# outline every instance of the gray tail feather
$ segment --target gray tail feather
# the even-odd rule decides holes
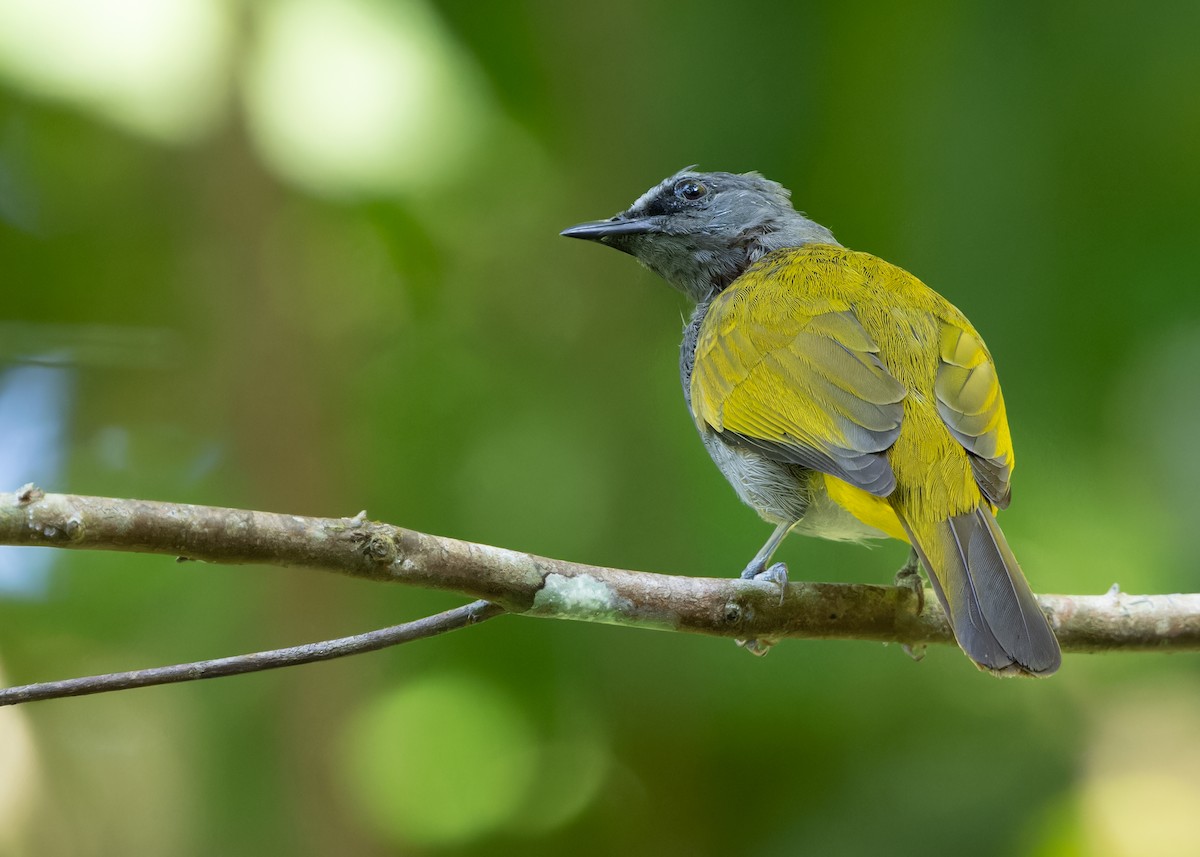
[[[1050,675],[1061,666],[1060,647],[993,515],[982,506],[971,512],[954,516],[917,535],[906,521],[904,525],[929,574],[931,583],[948,616],[960,648],[980,666],[998,674]],[[930,552],[942,562],[930,563]]]

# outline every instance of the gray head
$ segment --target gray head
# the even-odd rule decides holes
[[[759,174],[701,173],[689,168],[672,175],[642,195],[629,209],[607,220],[584,223],[562,231],[563,236],[594,240],[635,256],[639,261],[697,302],[706,301],[743,273],[749,265],[773,250],[817,242],[837,244],[831,233],[792,208],[789,191]]]

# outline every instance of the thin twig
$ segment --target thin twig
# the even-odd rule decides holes
[[[162,667],[39,683],[0,689],[0,706],[173,683],[243,674],[339,658],[377,650],[448,632],[484,621],[506,612],[500,607],[483,600],[406,623],[357,635],[280,649]]]

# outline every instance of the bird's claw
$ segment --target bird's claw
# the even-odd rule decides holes
[[[788,571],[785,563],[780,562],[774,564],[764,571],[754,576],[755,580],[772,583],[778,587],[780,592],[780,597],[779,602],[782,607],[786,597],[788,584]]]
[[[778,641],[770,638],[760,638],[747,640],[741,639],[735,640],[736,644],[756,656],[760,657],[765,656]]]
[[[761,564],[756,562],[747,567],[741,575],[742,579],[766,582],[777,586],[780,592],[779,605],[783,604],[787,593],[788,575],[786,564],[781,562],[772,565],[764,570]],[[765,656],[778,641],[770,638],[760,638],[745,640],[741,639],[734,641],[740,646],[756,656]]]
[[[909,557],[905,564],[897,573],[895,577],[895,585],[913,591],[917,599],[916,613],[922,612],[924,607],[924,586],[920,572],[920,560],[915,548],[910,553]],[[920,661],[924,658],[927,646],[923,643],[910,644],[902,642],[901,647],[905,654],[915,661]]]
[[[924,605],[925,591],[920,572],[920,561],[914,549],[905,564],[897,573],[893,583],[898,587],[909,589],[914,593],[917,599],[916,613],[923,612]]]
[[[741,575],[742,579],[759,581],[771,583],[778,587],[780,591],[780,605],[783,604],[787,593],[788,577],[787,565],[780,561],[763,570],[760,565],[753,563],[744,570]]]

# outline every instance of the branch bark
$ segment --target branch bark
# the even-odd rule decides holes
[[[29,485],[14,493],[0,493],[0,544],[143,552],[216,563],[311,567],[367,579],[449,591],[494,603],[507,611],[530,616],[598,622],[738,638],[860,639],[914,645],[952,642],[952,635],[936,597],[926,597],[922,609],[913,590],[894,586],[791,582],[782,600],[773,584],[735,579],[673,576],[579,564],[417,532],[367,519],[364,512],[352,518],[319,518],[225,508],[47,493]],[[1114,588],[1104,595],[1045,595],[1038,597],[1065,651],[1200,651],[1200,594],[1128,595]]]

